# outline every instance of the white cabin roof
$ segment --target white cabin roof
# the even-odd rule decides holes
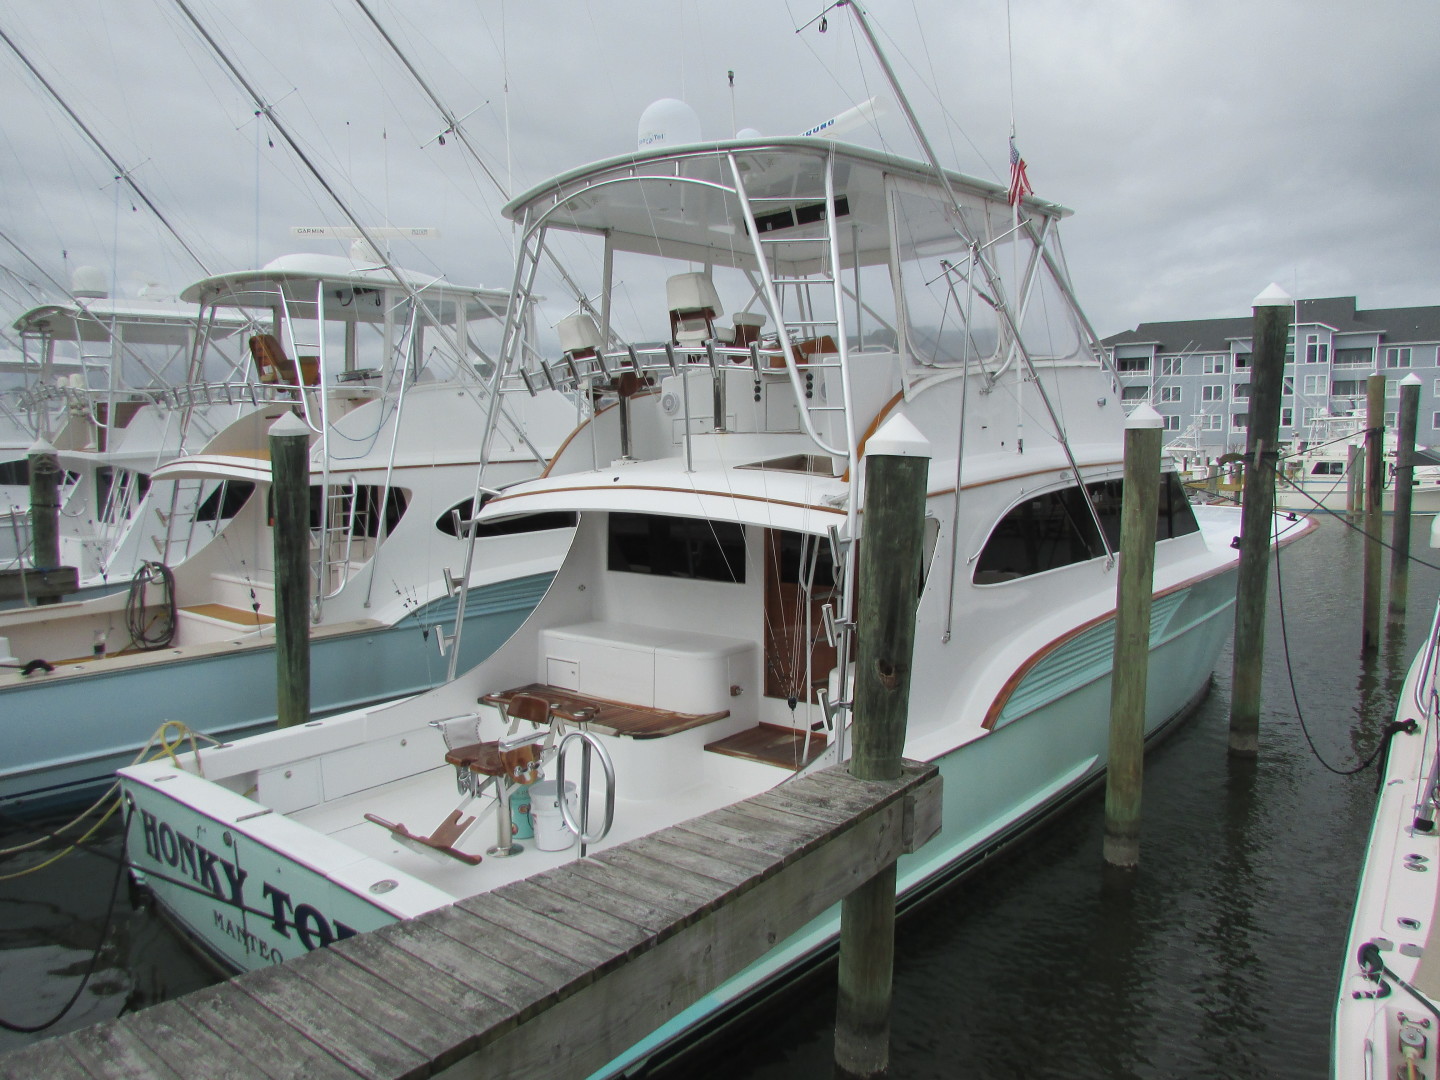
[[[849,215],[840,231],[842,249],[858,241],[864,262],[882,262],[890,257],[886,209],[886,177],[898,178],[944,197],[934,171],[924,163],[857,146],[813,138],[785,137],[723,141],[630,153],[560,174],[512,200],[502,211],[508,219],[535,223],[543,216],[548,226],[584,232],[606,232],[616,249],[654,254],[659,253],[722,265],[747,265],[753,259],[751,243],[730,191],[735,183],[727,160],[735,155],[751,200],[781,201],[799,191],[819,191],[823,161],[832,153],[836,159],[836,200],[846,199]],[[958,196],[974,207],[985,206],[994,219],[984,228],[970,227],[978,235],[995,235],[1011,227],[1005,186],[947,170],[946,177]],[[1033,217],[1065,217],[1071,212],[1058,204],[1027,197],[1023,203]],[[937,220],[932,226],[953,235],[953,223]]]
[[[181,294],[183,299],[197,303],[247,307],[265,307],[273,305],[277,287],[293,299],[314,301],[316,283],[345,287],[373,289],[396,286],[395,276],[382,264],[357,262],[348,257],[310,253],[296,253],[279,257],[258,270],[235,271],[206,278],[190,285]],[[434,275],[398,268],[406,283],[423,296],[433,295],[451,302],[464,297],[474,310],[502,316],[509,302],[509,291],[456,285]]]
[[[107,328],[111,323],[130,327],[163,326],[172,331],[165,339],[173,338],[173,327],[194,327],[200,314],[199,305],[170,300],[96,298],[92,299],[42,304],[23,312],[11,325],[22,334],[47,333],[57,340],[105,340],[108,336]],[[217,316],[217,322],[225,326],[241,327],[248,321],[241,315]]]

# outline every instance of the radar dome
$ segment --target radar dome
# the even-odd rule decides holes
[[[702,139],[699,116],[689,105],[677,99],[667,98],[654,102],[645,109],[640,119],[638,129],[638,148],[643,149],[698,142]]]
[[[108,276],[102,269],[94,266],[80,266],[72,273],[72,293],[76,298],[99,299],[108,297]]]
[[[739,130],[734,137],[737,139],[758,139],[762,137],[761,131],[751,127],[747,127]]]

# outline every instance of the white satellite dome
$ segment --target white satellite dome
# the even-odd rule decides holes
[[[735,139],[757,139],[762,138],[762,134],[759,130],[752,127],[745,127],[736,132]]]
[[[87,265],[77,267],[72,275],[72,295],[78,298],[99,299],[108,297],[108,275],[101,268]]]
[[[638,149],[644,149],[679,144],[699,142],[702,137],[699,117],[695,110],[684,102],[673,98],[666,98],[655,101],[645,109],[640,118],[638,129]]]

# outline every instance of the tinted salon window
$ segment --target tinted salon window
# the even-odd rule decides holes
[[[608,523],[608,570],[734,583],[745,582],[745,537],[743,525],[656,515],[611,512]]]

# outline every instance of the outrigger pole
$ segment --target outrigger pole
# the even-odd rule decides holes
[[[850,10],[898,101],[910,128],[956,213],[954,226],[958,235],[970,245],[976,263],[982,270],[991,293],[998,301],[995,308],[1038,392],[1055,428],[1057,438],[1106,550],[1108,563],[1113,564],[1115,555],[1090,494],[1071,451],[1063,427],[1038,375],[1012,315],[1002,282],[985,257],[976,239],[966,234],[958,196],[917,118],[900,83],[873,33],[861,8],[851,0],[836,0],[826,11],[845,6]],[[1078,308],[1068,287],[1062,288],[1074,311]],[[1043,259],[1045,254],[1043,246],[1039,249]],[[1031,231],[1032,243],[1036,239]]]

